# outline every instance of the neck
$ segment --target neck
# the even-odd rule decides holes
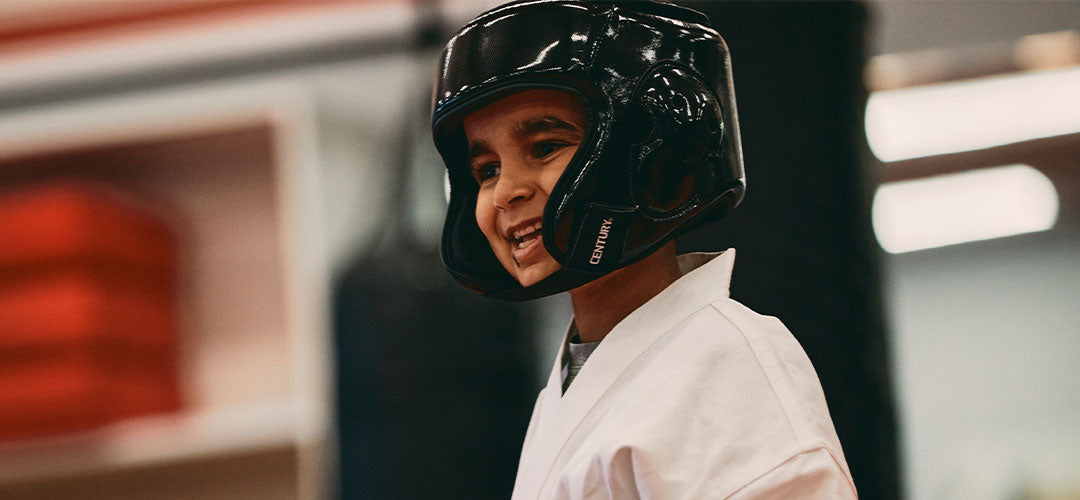
[[[679,278],[681,274],[677,261],[674,242],[670,242],[649,256],[637,262],[570,291],[573,306],[574,320],[581,342],[594,342],[602,340],[619,322]]]

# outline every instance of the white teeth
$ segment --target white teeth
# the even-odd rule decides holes
[[[542,226],[542,224],[538,222],[532,226],[527,227],[513,232],[512,236],[514,240],[519,240],[531,234],[540,230]]]
[[[532,238],[527,240],[521,241],[516,243],[516,247],[519,249],[524,248],[533,244],[539,240],[536,238]]]

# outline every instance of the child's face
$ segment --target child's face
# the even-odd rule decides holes
[[[561,267],[543,246],[540,232],[543,210],[552,189],[579,146],[587,123],[584,109],[579,99],[570,93],[545,89],[526,91],[507,96],[472,113],[463,120],[472,172],[479,185],[475,215],[478,224],[502,266],[524,286],[531,286]]]

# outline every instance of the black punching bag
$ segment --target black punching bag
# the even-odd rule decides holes
[[[744,202],[728,218],[679,240],[680,250],[737,248],[737,254],[731,296],[760,313],[779,317],[801,342],[819,375],[832,416],[861,499],[901,499],[891,373],[882,311],[878,251],[871,234],[870,207],[873,186],[863,125],[866,91],[862,82],[867,14],[864,4],[845,2],[678,2],[705,12],[730,46],[748,185]]]
[[[510,496],[520,450],[538,385],[533,376],[526,312],[520,305],[482,298],[453,282],[442,267],[436,247],[414,243],[400,246],[397,252],[372,255],[349,271],[338,287],[335,303],[337,346],[341,493],[345,499],[404,499],[437,498],[502,499]]]

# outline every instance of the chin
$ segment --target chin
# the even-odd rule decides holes
[[[548,257],[546,261],[535,264],[519,270],[516,277],[521,286],[526,287],[531,286],[541,281],[562,267],[552,258]]]

